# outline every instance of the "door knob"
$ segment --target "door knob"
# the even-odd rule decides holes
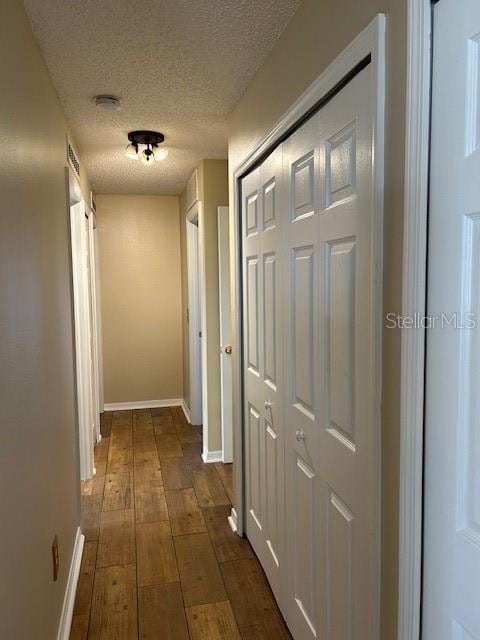
[[[226,354],[231,355],[232,353],[232,347],[233,346],[229,345],[225,347],[224,350]]]
[[[271,408],[273,405],[273,403],[269,401],[266,400],[264,403],[264,407],[267,409]]]
[[[305,433],[301,430],[297,430],[295,436],[296,436],[296,440],[300,442],[305,440]]]

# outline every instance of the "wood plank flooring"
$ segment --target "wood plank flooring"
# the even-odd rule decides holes
[[[202,428],[189,425],[179,407],[168,408],[104,413],[102,417],[102,440],[95,450],[96,477],[82,485],[82,528],[86,538],[70,636],[71,640],[261,640],[291,639],[260,565],[248,541],[233,534],[227,522],[232,500],[232,465],[204,464],[201,458]]]

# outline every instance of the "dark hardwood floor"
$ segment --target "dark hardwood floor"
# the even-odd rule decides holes
[[[70,640],[235,640],[282,640],[290,637],[259,563],[248,542],[232,533],[227,521],[232,499],[232,466],[220,463],[204,464],[200,456],[202,445],[202,428],[187,424],[180,407],[107,413],[102,416],[102,440],[95,452],[96,477],[82,485],[82,528],[86,538],[75,604]]]

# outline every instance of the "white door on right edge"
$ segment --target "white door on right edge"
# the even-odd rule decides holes
[[[480,2],[476,0],[441,0],[434,8],[434,47],[430,208],[429,221],[428,314],[441,318],[427,334],[425,466],[425,517],[422,640],[480,640],[480,329],[478,325],[480,308]],[[471,320],[474,313],[477,325],[475,329],[460,328]],[[451,324],[441,326],[442,313]]]
[[[375,98],[370,64],[284,143],[285,241],[284,267],[285,385],[285,445],[287,560],[287,621],[295,640],[371,640],[376,637],[378,566],[379,435],[376,420],[378,363],[375,358],[376,259],[373,180],[373,126]]]

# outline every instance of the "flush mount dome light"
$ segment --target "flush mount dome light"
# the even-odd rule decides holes
[[[162,161],[168,156],[168,150],[159,146],[165,139],[163,134],[158,132],[138,130],[140,131],[133,131],[128,134],[128,138],[130,142],[126,148],[126,157],[133,159],[140,159],[142,163],[148,166],[153,165],[155,161]]]

